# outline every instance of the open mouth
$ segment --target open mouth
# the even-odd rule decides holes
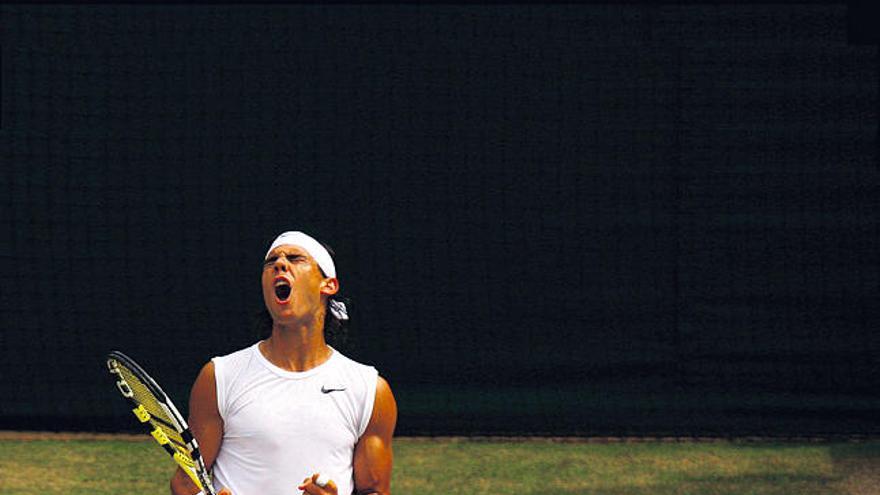
[[[289,283],[286,279],[280,278],[275,280],[274,291],[277,299],[279,303],[285,303],[289,301],[291,294],[292,290]]]

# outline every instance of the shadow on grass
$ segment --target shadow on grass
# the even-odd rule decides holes
[[[623,486],[585,492],[582,488],[565,489],[553,488],[552,493],[587,495],[738,495],[837,495],[841,493],[835,488],[840,479],[834,476],[810,475],[758,474],[754,475],[742,475],[695,477],[684,477],[679,480],[673,480],[637,486]],[[546,491],[530,491],[525,493],[536,495],[546,493]]]
[[[836,444],[827,447],[833,466],[833,472],[827,475],[811,474],[780,473],[694,476],[683,476],[677,479],[636,486],[621,486],[586,492],[581,488],[566,489],[554,487],[553,493],[569,494],[636,495],[664,495],[668,494],[707,495],[787,495],[791,494],[806,495],[880,495],[880,442]],[[531,491],[524,493],[536,494],[545,492]],[[625,485],[625,479],[620,484]]]
[[[830,447],[830,452],[835,474],[841,478],[838,484],[840,495],[880,495],[880,443],[873,442],[862,444],[841,444]]]

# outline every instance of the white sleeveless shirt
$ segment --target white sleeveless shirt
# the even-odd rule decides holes
[[[354,448],[369,422],[374,404],[378,373],[375,368],[358,363],[333,350],[331,357],[321,365],[303,372],[286,371],[270,363],[259,350],[259,343],[225,356],[213,358],[216,381],[218,409],[224,423],[223,439],[213,470],[213,484],[217,490],[227,486],[235,495],[290,495],[298,492],[296,488],[306,478],[315,473],[325,474],[337,484],[339,495],[350,494],[354,491],[353,468]]]

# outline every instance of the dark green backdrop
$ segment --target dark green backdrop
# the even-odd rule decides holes
[[[183,406],[197,369],[209,359],[252,343],[251,319],[262,306],[258,281],[262,255],[277,232],[304,229],[335,248],[343,291],[353,300],[354,324],[348,355],[376,366],[392,385],[400,405],[400,434],[880,434],[878,271],[878,47],[848,44],[846,6],[601,6],[97,6],[2,6],[2,106],[0,194],[0,428],[113,429],[133,427],[103,368],[103,354],[117,347],[141,361]]]

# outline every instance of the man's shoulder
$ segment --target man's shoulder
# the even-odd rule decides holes
[[[357,361],[345,355],[334,349],[336,359],[339,366],[364,373],[372,373],[377,371],[374,366]]]
[[[252,357],[257,344],[252,344],[244,348],[233,351],[229,353],[213,357],[211,360],[216,366],[226,366],[233,365],[249,361]]]

